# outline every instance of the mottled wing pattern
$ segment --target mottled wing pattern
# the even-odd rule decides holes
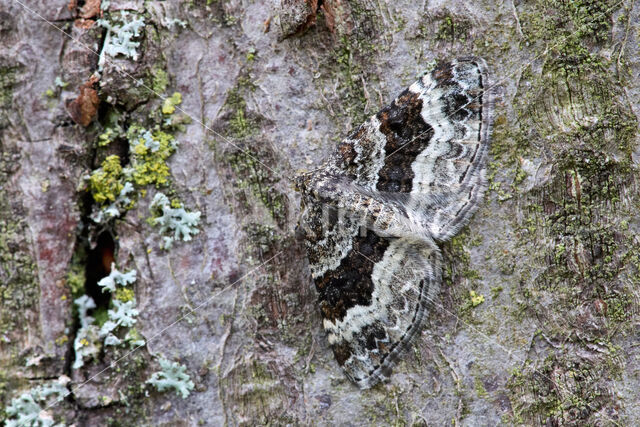
[[[469,219],[484,191],[484,165],[487,155],[490,120],[490,104],[484,90],[487,83],[484,63],[478,58],[456,60],[438,67],[405,90],[389,105],[364,123],[340,144],[332,157],[320,169],[298,177],[305,209],[301,222],[312,274],[318,291],[323,322],[336,358],[349,378],[362,388],[370,387],[388,376],[398,357],[420,330],[428,312],[427,306],[439,289],[441,256],[436,243],[452,236]]]
[[[369,388],[390,375],[394,364],[416,334],[420,332],[428,311],[426,304],[435,297],[439,289],[440,273],[440,253],[436,246],[426,242],[404,238],[397,239],[380,237],[369,229],[365,234],[354,239],[353,249],[340,266],[316,280],[324,326],[337,361],[349,378],[361,388]]]
[[[420,97],[423,101],[422,118],[433,127],[434,133],[429,146],[418,155],[412,165],[414,173],[411,209],[422,216],[434,239],[441,241],[447,240],[457,233],[468,221],[477,208],[485,190],[485,169],[489,146],[489,136],[492,119],[493,104],[489,92],[484,90],[489,87],[485,62],[477,58],[459,60],[440,66],[413,84],[410,89],[421,93]]]

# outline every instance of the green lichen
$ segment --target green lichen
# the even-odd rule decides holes
[[[484,386],[484,384],[480,378],[475,378],[474,381],[474,386],[477,396],[484,399],[488,396],[488,392]]]
[[[81,295],[85,293],[86,273],[86,251],[81,247],[74,252],[66,277],[66,284],[69,289],[73,299],[80,297]]]
[[[466,247],[469,243],[469,229],[466,227],[445,244],[443,248],[446,261],[443,265],[443,282],[450,286],[457,285],[463,277],[463,272],[467,271],[467,275],[473,278],[477,278],[477,272],[468,269],[470,262],[470,254]]]
[[[349,2],[346,20],[336,22],[333,35],[325,41],[326,45],[333,45],[333,49],[325,51],[325,55],[320,61],[325,65],[319,69],[313,80],[319,92],[323,94],[326,109],[341,130],[334,138],[339,139],[343,137],[343,132],[350,130],[365,120],[377,103],[372,96],[378,77],[372,71],[377,53],[384,50],[386,44],[391,42],[390,38],[384,38],[389,34],[381,30],[378,13],[369,3],[360,0]],[[402,21],[399,16],[394,23],[402,27]],[[349,129],[344,129],[345,123],[349,124]]]
[[[411,408],[410,400],[405,397],[402,388],[395,385],[372,396],[371,403],[365,404],[363,408],[368,420],[371,425],[381,425],[398,427],[405,426],[409,426],[414,424],[405,416],[410,412],[420,412],[419,408]]]
[[[471,307],[476,307],[484,302],[485,300],[484,296],[475,292],[474,290],[470,290],[469,292],[469,296],[471,305]]]
[[[103,381],[108,384],[115,384],[118,390],[119,404],[110,404],[109,416],[105,421],[106,425],[113,427],[122,427],[134,425],[143,425],[154,424],[149,420],[151,412],[150,408],[153,404],[149,398],[149,391],[145,384],[148,365],[148,357],[144,352],[138,351],[133,352],[128,347],[110,347],[109,351],[105,356],[105,363],[118,362],[113,364],[113,369],[103,373]],[[129,333],[136,332],[132,328]]]
[[[251,62],[255,60],[257,53],[257,52],[255,48],[251,47],[252,48],[249,48],[247,52],[246,57],[247,62]]]
[[[282,425],[295,424],[296,419],[286,411],[281,410],[288,400],[289,395],[285,387],[275,373],[271,365],[257,360],[246,360],[238,362],[233,369],[220,380],[220,387],[226,391],[222,395],[225,412],[231,424],[238,424],[244,419],[251,419],[253,424],[267,425],[265,424]]]
[[[243,229],[247,235],[249,243],[261,254],[267,253],[275,247],[281,242],[282,237],[278,232],[276,228],[267,224],[257,223],[250,223],[243,227]]]
[[[334,51],[336,67],[330,78],[338,85],[337,90],[337,94],[341,97],[340,106],[341,114],[349,117],[354,124],[363,122],[370,112],[367,109],[368,102],[364,79],[371,80],[373,76],[369,77],[365,71],[367,62],[365,51],[370,53],[375,49],[369,39],[362,39],[355,37],[347,37],[346,35],[341,37]]]
[[[504,288],[501,286],[496,286],[492,288],[491,289],[491,293],[492,299],[494,299],[498,298],[501,293],[503,292]]]
[[[128,302],[134,300],[135,296],[135,294],[133,290],[129,288],[125,287],[118,287],[114,293],[114,297],[118,300],[124,302]]]
[[[608,368],[601,360],[589,362],[569,354],[551,354],[538,366],[525,364],[523,368],[514,370],[507,386],[513,394],[521,397],[513,403],[513,416],[510,421],[517,424],[560,425],[584,425],[589,424],[590,415],[605,410],[612,398],[611,392],[600,383],[601,375],[608,375]],[[609,421],[616,421],[617,415],[605,418]]]

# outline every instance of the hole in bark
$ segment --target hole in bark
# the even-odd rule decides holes
[[[103,290],[98,285],[99,281],[111,272],[111,265],[115,260],[115,241],[109,232],[105,231],[100,234],[97,239],[96,246],[88,251],[85,272],[86,277],[85,288],[85,292],[93,299],[96,304],[96,310],[108,307],[110,300],[110,293],[101,291]]]

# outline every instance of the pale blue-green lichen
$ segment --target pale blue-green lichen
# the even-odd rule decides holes
[[[61,376],[58,380],[35,387],[15,398],[11,400],[10,404],[6,407],[5,412],[7,416],[5,423],[5,427],[52,427],[55,423],[54,418],[48,410],[48,405],[54,402],[53,396],[56,401],[60,401],[70,393],[65,385],[69,382],[69,378],[65,376]],[[58,423],[56,427],[64,427],[64,424]]]
[[[96,21],[97,24],[107,29],[102,50],[99,56],[98,68],[101,72],[107,60],[106,56],[115,57],[122,55],[136,61],[138,57],[138,53],[137,49],[141,42],[133,40],[140,36],[140,30],[144,28],[144,19],[141,17],[131,16],[127,11],[121,11],[119,18],[115,18],[111,20],[101,19]]]
[[[94,317],[88,315],[89,311],[95,309],[96,305],[92,298],[87,295],[83,295],[74,301],[77,308],[80,321],[80,326],[74,342],[75,358],[72,368],[77,369],[83,366],[86,360],[96,358],[100,353],[102,346],[115,346],[127,343],[133,348],[144,344],[137,333],[127,333],[123,338],[117,337],[117,331],[121,328],[131,328],[137,321],[138,312],[133,292],[128,286],[133,284],[136,280],[136,270],[131,270],[125,273],[119,272],[113,264],[110,275],[97,282],[103,291],[114,292],[116,298],[112,300],[113,309],[108,309],[107,318],[100,327]]]
[[[116,285],[125,286],[132,284],[136,281],[136,276],[137,272],[135,270],[131,270],[125,273],[118,271],[113,262],[111,265],[111,271],[109,275],[103,278],[98,282],[98,286],[101,287],[103,292],[107,291],[112,292],[116,292]]]
[[[158,361],[162,370],[153,374],[147,381],[147,382],[155,387],[158,391],[162,392],[170,390],[174,390],[178,394],[184,399],[189,396],[194,387],[194,385],[186,371],[186,367],[176,362],[173,362],[161,357]]]
[[[172,204],[164,193],[156,193],[150,207],[153,216],[149,221],[151,225],[160,227],[160,232],[163,236],[163,242],[161,246],[165,249],[170,249],[175,240],[190,241],[192,236],[199,233],[198,227],[200,219],[201,213],[197,211],[193,212],[189,212],[184,209],[181,203],[177,202]]]

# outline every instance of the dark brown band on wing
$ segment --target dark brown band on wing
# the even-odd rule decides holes
[[[370,305],[373,291],[373,284],[371,278],[374,265],[381,260],[389,244],[389,240],[380,236],[368,229],[365,236],[359,234],[354,237],[352,249],[341,261],[339,266],[335,269],[327,272],[314,281],[319,295],[321,313],[324,318],[333,322],[341,320],[345,316],[348,309],[357,305],[365,306]]]
[[[432,127],[424,121],[421,115],[422,107],[422,101],[416,93],[411,92],[407,89],[400,94],[390,105],[382,109],[377,115],[380,125],[380,131],[386,136],[385,153],[385,162],[378,174],[378,181],[376,187],[378,191],[409,193],[411,191],[414,174],[411,167],[416,158],[428,145],[434,133]]]

